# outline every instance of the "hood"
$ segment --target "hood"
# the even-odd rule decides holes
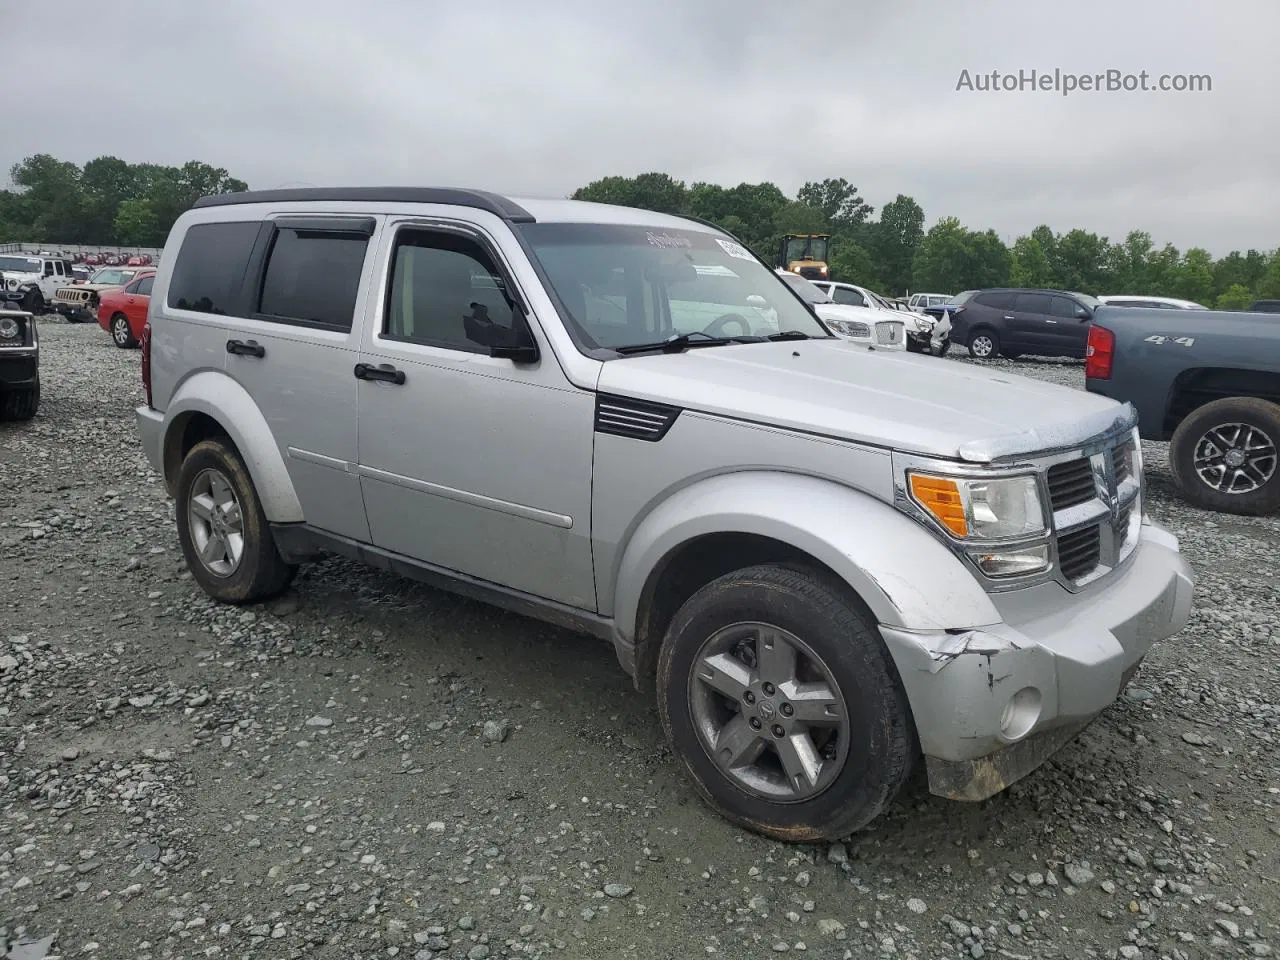
[[[688,409],[934,457],[980,462],[1077,445],[1133,417],[1131,407],[1076,389],[915,354],[872,349],[846,340],[820,340],[699,348],[679,354],[635,356],[604,362],[598,383],[600,392],[680,406]]]

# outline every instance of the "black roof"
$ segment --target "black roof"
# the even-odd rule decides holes
[[[503,196],[486,191],[452,188],[379,186],[365,187],[298,188],[240,192],[206,196],[196,201],[195,208],[254,203],[322,201],[351,201],[355,202],[444,204],[469,207],[484,210],[512,222],[534,222],[534,217],[527,210]]]

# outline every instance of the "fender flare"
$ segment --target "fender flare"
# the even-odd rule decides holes
[[[172,445],[180,441],[185,425],[194,414],[204,414],[216,421],[231,438],[245,462],[267,519],[271,523],[303,523],[304,515],[279,447],[265,418],[248,392],[235,380],[220,372],[206,370],[194,374],[183,381],[166,407],[162,461],[167,467],[177,459],[171,456]],[[167,484],[174,478],[166,477]]]
[[[677,491],[646,515],[626,542],[615,583],[615,627],[620,643],[634,645],[640,625],[641,607],[651,578],[681,546],[703,535],[730,533],[754,534],[780,541],[815,558],[840,576],[866,603],[879,624],[909,631],[968,629],[1000,623],[1002,619],[990,597],[964,563],[937,536],[892,507],[864,493],[828,480],[780,472],[751,471],[715,476]]]

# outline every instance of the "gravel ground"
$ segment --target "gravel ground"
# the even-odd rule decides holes
[[[732,829],[697,801],[663,742],[652,704],[632,691],[609,647],[337,559],[306,567],[287,597],[241,610],[209,603],[185,573],[166,496],[136,445],[131,408],[141,400],[137,351],[118,351],[99,328],[42,324],[44,402],[34,422],[0,426],[0,953],[16,957],[231,958],[747,957],[799,951],[816,958],[1268,957],[1280,950],[1280,599],[1275,578],[1280,519],[1246,520],[1197,512],[1174,499],[1162,445],[1146,445],[1153,514],[1174,528],[1200,577],[1196,608],[1186,632],[1155,649],[1127,696],[1036,774],[982,805],[933,799],[917,782],[874,827],[830,848],[789,847]],[[1081,387],[1079,364],[1022,362],[1008,369]]]

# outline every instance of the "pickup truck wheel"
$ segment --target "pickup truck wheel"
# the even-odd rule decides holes
[[[176,515],[180,541],[189,570],[206,594],[224,602],[243,603],[269,598],[283,591],[293,579],[297,567],[286,563],[280,555],[248,472],[239,454],[222,440],[206,440],[195,445],[184,459],[177,480]]]
[[[111,318],[109,326],[112,338],[117,347],[124,349],[138,347],[138,341],[132,334],[127,317],[122,313],[117,313]]]
[[[29,420],[35,417],[40,401],[40,388],[38,382],[35,386],[25,389],[9,391],[0,396],[0,420],[17,421]]]
[[[659,656],[657,686],[661,723],[698,792],[722,816],[753,831],[792,843],[845,837],[876,818],[900,790],[919,751],[910,709],[893,663],[870,617],[842,585],[806,569],[762,564],[728,574],[703,587],[681,607],[670,625]]]
[[[970,337],[968,347],[969,353],[972,358],[984,360],[993,359],[1000,355],[1000,345],[998,335],[992,330],[983,328],[973,332]]]
[[[1180,423],[1173,436],[1170,447],[1170,464],[1176,482],[1184,497],[1192,504],[1215,511],[1243,515],[1264,515],[1280,510],[1280,466],[1277,459],[1280,446],[1280,405],[1259,398],[1239,397],[1217,400],[1196,409]]]

